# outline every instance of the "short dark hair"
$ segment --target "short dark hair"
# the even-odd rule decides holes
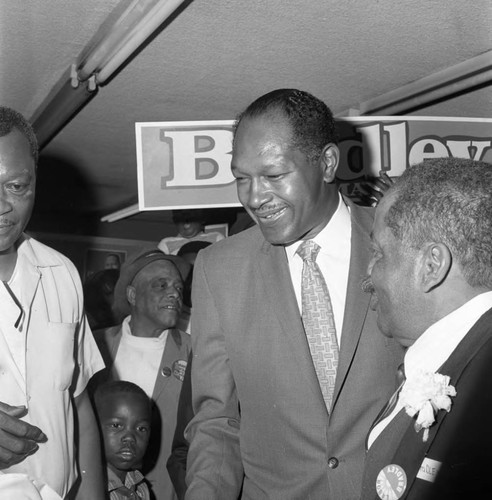
[[[172,219],[175,224],[181,223],[198,222],[203,225],[205,220],[205,212],[201,209],[183,209],[181,210],[173,210],[172,215]]]
[[[137,395],[144,399],[147,403],[149,412],[152,412],[152,404],[151,400],[142,388],[136,384],[128,381],[116,380],[118,381],[109,381],[97,386],[94,392],[94,404],[96,409],[96,413],[100,404],[109,397],[116,394],[132,394]]]
[[[211,245],[212,243],[207,241],[197,240],[186,243],[180,247],[176,255],[181,256],[182,256],[188,253],[197,253],[201,250]]]
[[[108,258],[112,257],[116,259],[118,263],[121,263],[120,255],[116,253],[108,253],[105,257],[105,262]]]
[[[36,136],[30,123],[18,112],[10,108],[4,106],[0,106],[0,137],[6,136],[15,128],[19,130],[24,135],[28,141],[30,146],[30,152],[36,166],[38,162],[38,144]]]
[[[338,137],[334,117],[329,107],[323,102],[308,92],[295,89],[277,89],[258,98],[239,114],[234,125],[234,138],[237,128],[242,120],[248,118],[256,118],[267,115],[285,116],[292,129],[291,145],[305,153],[311,162],[318,161],[325,146],[330,143],[337,143]]]
[[[459,265],[468,284],[474,287],[484,286],[492,289],[492,165],[484,162],[458,158],[438,158],[428,160],[407,169],[388,192],[395,194],[395,200],[387,212],[385,221],[395,237],[410,248],[418,249],[426,242],[434,241],[446,244],[452,253],[452,257]]]

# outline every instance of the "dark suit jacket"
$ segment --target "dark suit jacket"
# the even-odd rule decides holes
[[[186,499],[234,500],[243,486],[242,499],[349,500],[359,498],[364,457],[364,440],[369,427],[383,403],[395,389],[394,373],[401,359],[401,350],[377,330],[374,313],[369,309],[369,297],[360,288],[371,255],[369,233],[372,223],[372,210],[351,204],[352,232],[350,271],[333,407],[328,415],[313,364],[291,280],[285,248],[267,243],[258,228],[254,227],[201,251],[195,263],[193,289],[192,341],[194,356],[192,374],[194,417],[186,432],[191,441],[188,458]]]
[[[166,462],[171,452],[171,445],[176,425],[176,418],[179,395],[182,387],[182,375],[176,376],[174,368],[175,362],[186,363],[190,352],[190,337],[185,333],[173,328],[169,333],[153,392],[152,398],[155,403],[152,421],[151,436],[142,471],[151,484],[153,492],[157,500],[171,500],[177,498],[170,478],[166,468]],[[104,371],[98,373],[94,378],[94,385],[103,381],[116,378],[112,368],[121,338],[121,325],[94,332],[95,338],[107,367]]]
[[[396,464],[404,470],[407,477],[407,487],[401,499],[411,500],[478,499],[491,498],[492,444],[492,308],[479,319],[438,372],[451,377],[450,382],[456,388],[457,394],[454,398],[450,412],[439,411],[435,423],[431,426],[428,440],[423,443],[422,432],[416,433],[413,420],[402,410],[375,440],[367,455],[362,494],[362,500],[377,500],[376,487],[376,477],[381,469],[390,464]],[[422,464],[429,463],[429,459],[442,463],[434,483],[417,477]]]

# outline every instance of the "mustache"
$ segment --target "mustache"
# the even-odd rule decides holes
[[[370,276],[366,276],[362,281],[361,284],[361,288],[363,292],[368,293],[374,293],[375,291],[374,285]]]

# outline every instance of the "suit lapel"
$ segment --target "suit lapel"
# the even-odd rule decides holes
[[[285,249],[280,246],[273,246],[265,241],[259,253],[259,265],[260,269],[259,278],[262,282],[265,290],[265,300],[269,301],[282,329],[282,335],[285,335],[285,342],[289,343],[291,351],[296,353],[300,366],[312,367],[308,370],[299,370],[306,379],[307,385],[326,409],[305,334],[303,325],[292,282]]]
[[[362,493],[361,498],[366,499],[372,498],[379,499],[379,495],[375,495],[376,491],[376,480],[381,470],[392,463],[401,466],[400,462],[393,460],[389,460],[389,457],[393,457],[399,445],[399,440],[403,434],[408,431],[409,425],[413,431],[413,426],[409,424],[414,422],[406,413],[402,408],[394,417],[390,425],[385,428],[374,442],[371,447],[366,458],[362,486]],[[404,467],[405,472],[409,475]]]
[[[449,375],[451,384],[457,387],[462,374],[467,366],[473,359],[482,347],[490,338],[490,326],[492,319],[492,309],[482,316],[463,339],[449,358],[441,367],[437,372],[445,375]],[[447,414],[445,411],[439,411],[436,416],[436,422],[431,426],[428,439],[424,444],[422,437],[422,431],[418,434],[414,428],[414,423],[415,419],[411,419],[406,431],[404,434],[393,460],[391,463],[397,463],[401,465],[410,479],[407,489],[408,491],[416,478],[416,475],[424,458],[427,454],[432,443],[437,434],[442,423]]]
[[[351,236],[351,254],[344,316],[339,357],[339,362],[336,379],[333,406],[335,405],[356,351],[370,302],[370,295],[362,291],[361,284],[363,279],[366,275],[371,253],[369,233],[372,223],[372,217],[355,204],[348,202],[351,212],[352,231]]]
[[[102,348],[103,349],[102,354],[105,359],[108,368],[110,373],[110,380],[117,380],[118,376],[115,368],[114,363],[121,340],[122,336],[122,326],[118,327],[111,327],[108,332],[105,333],[107,341]],[[118,329],[115,331],[114,329]]]
[[[152,398],[156,401],[173,376],[174,362],[180,360],[187,362],[187,356],[183,355],[181,351],[181,338],[178,332],[174,329],[169,331],[166,341],[165,347],[154,387]]]
[[[367,274],[367,268],[371,254],[369,232],[372,225],[372,217],[367,211],[348,201],[351,212],[352,231],[351,240],[351,253],[341,345],[334,397],[332,408],[335,404],[346,377],[357,347],[369,306],[370,296],[362,291],[361,286],[362,280]],[[299,362],[313,369],[302,371],[313,393],[323,401],[322,395],[310,352],[291,279],[285,248],[264,242],[259,253],[260,278],[264,284],[266,298],[270,301],[287,339],[300,358]]]

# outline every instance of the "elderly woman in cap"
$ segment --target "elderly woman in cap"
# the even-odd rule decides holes
[[[119,325],[95,332],[95,337],[106,364],[106,370],[97,375],[96,384],[108,380],[126,380],[137,384],[154,400],[154,407],[150,445],[145,457],[142,471],[150,482],[156,500],[172,500],[176,498],[173,486],[166,469],[166,461],[171,451],[171,444],[176,423],[177,404],[190,349],[190,340],[188,335],[176,328],[183,303],[184,282],[190,270],[190,265],[180,257],[166,254],[156,249],[141,253],[128,261],[122,266],[120,276],[115,288],[114,310],[123,319]]]

